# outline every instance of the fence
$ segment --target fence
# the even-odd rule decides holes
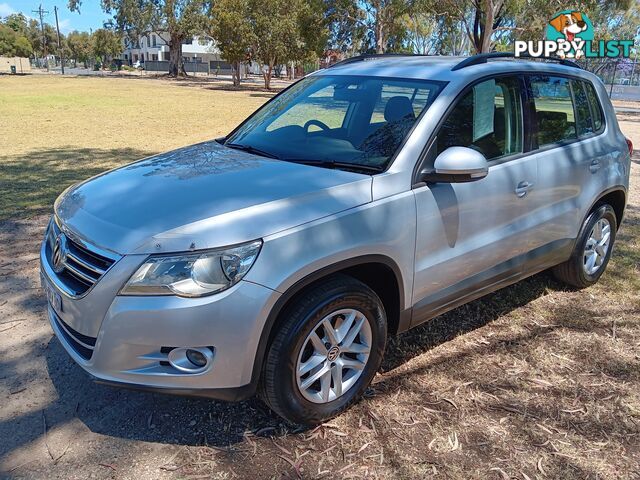
[[[640,102],[640,86],[620,85],[607,85],[607,89],[612,99],[619,100],[631,101]]]
[[[640,101],[640,60],[627,58],[598,58],[594,59],[584,58],[577,62],[581,67],[597,75],[606,85],[611,98],[619,100]]]
[[[209,63],[201,62],[184,62],[185,71],[188,73],[203,73],[210,74],[210,67]],[[152,72],[169,72],[169,61],[149,61],[149,60],[144,63],[144,70]]]
[[[211,73],[213,74],[232,75],[232,65],[224,61],[217,61],[213,60],[209,62],[209,64]],[[241,69],[242,72],[242,66]]]
[[[613,59],[605,58],[597,59],[584,59],[577,62],[585,69],[594,73],[600,77],[604,83],[618,85],[640,85],[640,60],[634,60],[626,58]]]

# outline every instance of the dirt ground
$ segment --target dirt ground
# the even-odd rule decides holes
[[[45,304],[38,282],[38,250],[47,216],[0,222],[0,478],[128,479],[154,478],[351,478],[640,479],[640,154],[633,158],[631,199],[609,269],[599,284],[584,291],[565,290],[546,272],[449,313],[390,341],[384,369],[362,402],[330,423],[307,432],[286,426],[257,400],[232,404],[121,390],[95,384],[73,363],[53,335],[45,317]],[[621,117],[623,129],[640,149],[640,114]]]

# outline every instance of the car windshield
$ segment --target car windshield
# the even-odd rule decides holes
[[[226,139],[225,145],[234,148],[240,148],[250,152],[283,160],[343,168],[360,168],[367,171],[384,170],[420,115],[433,101],[443,86],[442,82],[377,77],[333,75],[319,75],[304,78],[266,104]]]

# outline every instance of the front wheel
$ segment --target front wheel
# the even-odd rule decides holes
[[[592,211],[584,222],[571,257],[567,262],[554,267],[553,272],[556,277],[565,283],[578,288],[585,288],[596,283],[605,270],[611,255],[617,229],[617,218],[614,210],[609,204],[600,204]]]
[[[288,421],[296,424],[315,425],[336,416],[357,401],[372,380],[381,363],[386,341],[386,316],[382,303],[374,291],[360,281],[344,275],[337,275],[313,287],[295,300],[282,314],[280,325],[268,353],[262,379],[262,397],[273,410]]]

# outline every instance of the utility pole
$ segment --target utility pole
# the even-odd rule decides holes
[[[58,11],[57,6],[54,6],[54,10],[56,22],[58,48],[61,59],[61,72],[63,76],[65,72],[64,69],[64,53],[61,45],[60,34],[58,19]]]
[[[47,71],[49,67],[47,56],[47,47],[45,34],[44,29],[43,14],[49,14],[49,11],[43,10],[41,3],[38,9],[31,12],[39,14],[42,38],[43,56],[46,62]]]

